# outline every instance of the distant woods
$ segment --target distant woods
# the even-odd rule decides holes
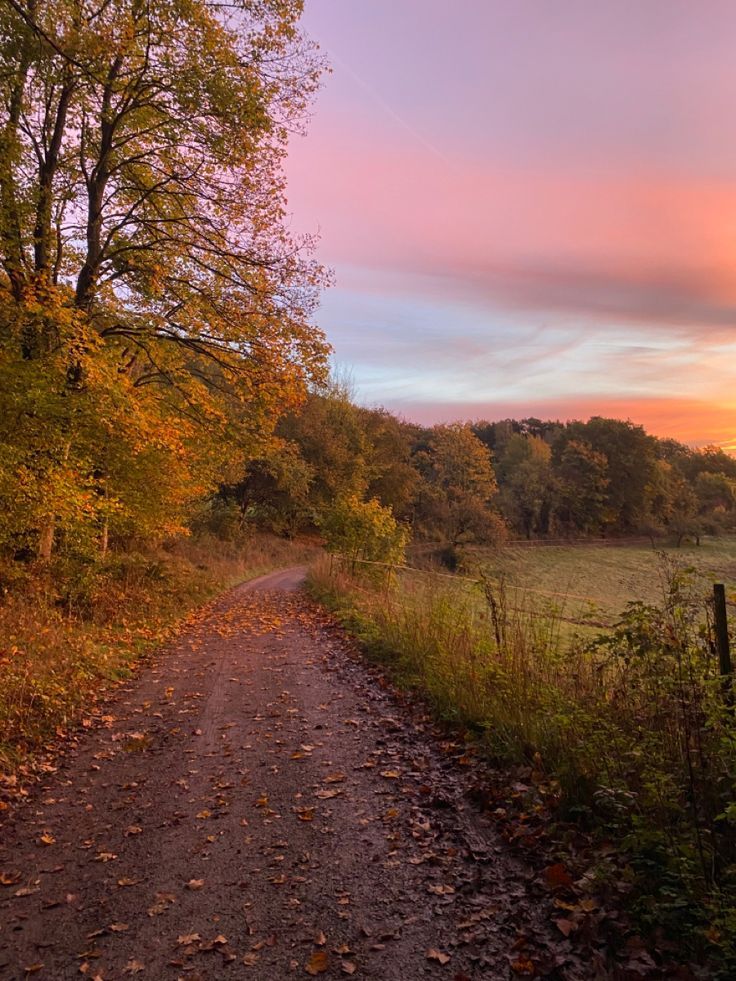
[[[275,431],[282,442],[275,453],[251,460],[239,482],[225,485],[209,505],[209,520],[222,525],[253,522],[287,535],[322,525],[336,502],[348,498],[376,501],[410,532],[415,542],[434,542],[447,546],[450,562],[454,546],[470,543],[498,545],[508,538],[566,538],[643,535],[670,538],[673,544],[736,528],[736,460],[716,446],[695,451],[671,439],[657,439],[632,422],[595,417],[586,422],[559,423],[530,419],[421,427],[404,421],[385,410],[361,408],[339,385],[312,392],[298,412],[286,414]]]

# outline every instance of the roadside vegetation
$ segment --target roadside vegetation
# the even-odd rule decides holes
[[[722,977],[732,976],[736,958],[736,737],[731,699],[719,676],[708,610],[693,575],[674,565],[662,571],[663,589],[657,602],[630,602],[613,627],[592,638],[572,639],[559,613],[525,604],[491,580],[477,584],[431,573],[388,572],[381,566],[334,561],[317,564],[311,576],[312,593],[333,610],[370,655],[387,668],[396,683],[419,691],[440,717],[470,732],[486,756],[503,767],[524,765],[551,812],[563,855],[572,825],[583,830],[597,842],[597,858],[579,872],[592,892],[610,890],[622,897],[640,929],[652,938],[652,947],[675,943],[685,959],[695,955],[711,960]]]

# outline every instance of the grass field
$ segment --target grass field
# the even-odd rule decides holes
[[[705,538],[701,546],[685,545],[681,548],[652,546],[648,544],[594,544],[539,546],[509,546],[501,551],[469,550],[468,563],[471,575],[482,573],[504,583],[511,601],[541,611],[556,609],[568,618],[591,624],[612,624],[629,601],[639,600],[654,604],[661,603],[666,586],[668,568],[694,569],[695,588],[706,596],[714,582],[724,582],[729,593],[736,594],[736,537]]]

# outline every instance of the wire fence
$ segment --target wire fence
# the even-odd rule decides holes
[[[606,608],[599,598],[589,595],[543,589],[525,584],[516,584],[505,579],[499,579],[490,575],[479,578],[465,576],[461,574],[421,568],[405,564],[395,564],[335,554],[333,558],[353,567],[357,565],[380,568],[386,570],[388,586],[392,575],[420,576],[480,587],[487,591],[494,588],[505,593],[511,591],[518,596],[538,596],[547,601],[560,601],[553,609],[535,609],[528,604],[521,606],[508,606],[510,610],[538,618],[548,618],[552,612],[556,618],[572,625],[588,628],[612,629],[621,618]],[[581,611],[565,611],[565,605],[571,601],[588,605],[587,616]],[[726,606],[736,609],[736,602],[727,596],[725,600]]]
[[[481,578],[473,578],[454,573],[443,573],[436,570],[423,569],[405,564],[395,564],[335,554],[331,557],[353,567],[357,565],[380,568],[386,570],[388,584],[393,574],[403,574],[424,576],[433,579],[440,579],[482,587],[485,591],[493,586],[500,591],[512,590],[523,595],[530,594],[563,601],[578,600],[588,604],[595,609],[600,607],[600,602],[593,597],[565,592],[558,592],[515,584],[489,576]],[[554,611],[555,617],[570,624],[586,627],[599,628],[612,628],[615,624],[615,620],[593,619],[566,615],[563,607],[557,607]],[[509,610],[540,618],[548,618],[551,610],[541,611],[530,607],[508,606]]]
[[[334,559],[350,565],[355,572],[355,565],[374,567],[386,570],[386,587],[390,587],[392,576],[402,574],[423,576],[483,587],[490,606],[495,609],[497,600],[503,596],[506,609],[526,616],[548,619],[552,613],[555,619],[572,625],[590,628],[611,629],[617,625],[618,617],[611,621],[567,616],[564,611],[564,606],[544,611],[536,610],[527,606],[520,607],[509,604],[505,598],[506,590],[516,590],[524,596],[528,594],[564,600],[576,599],[584,601],[594,608],[599,605],[594,597],[538,589],[524,585],[517,585],[489,576],[475,578],[402,564],[394,564],[331,553],[330,571],[332,575]],[[734,693],[732,685],[733,667],[730,650],[730,639],[727,608],[736,606],[735,602],[728,598],[724,584],[715,582],[712,587],[713,593],[709,604],[713,618],[712,625],[715,635],[712,645],[719,658],[719,669],[723,679],[724,689],[730,705],[734,705]],[[498,598],[494,597],[492,589],[498,590]],[[370,592],[361,588],[360,592]]]

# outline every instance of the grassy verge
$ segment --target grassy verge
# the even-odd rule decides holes
[[[557,794],[559,821],[584,827],[604,848],[614,848],[620,860],[600,863],[589,875],[621,879],[614,884],[644,930],[684,942],[686,952],[720,960],[728,977],[736,964],[736,725],[717,674],[704,610],[682,574],[670,575],[660,605],[631,604],[615,628],[591,644],[569,643],[556,613],[512,605],[502,591],[484,590],[444,578],[400,575],[393,585],[358,577],[324,561],[312,571],[313,594],[333,610],[373,657],[382,660],[398,683],[420,689],[439,715],[475,732],[488,757],[503,765],[526,761]]]
[[[105,687],[129,675],[138,659],[170,636],[187,614],[230,586],[283,566],[305,562],[315,555],[315,545],[257,536],[238,545],[206,537],[178,542],[170,548],[149,554],[110,555],[105,561],[83,562],[60,558],[45,574],[24,571],[14,564],[0,568],[4,596],[0,605],[0,773],[10,774],[66,729],[94,715],[96,703]]]

